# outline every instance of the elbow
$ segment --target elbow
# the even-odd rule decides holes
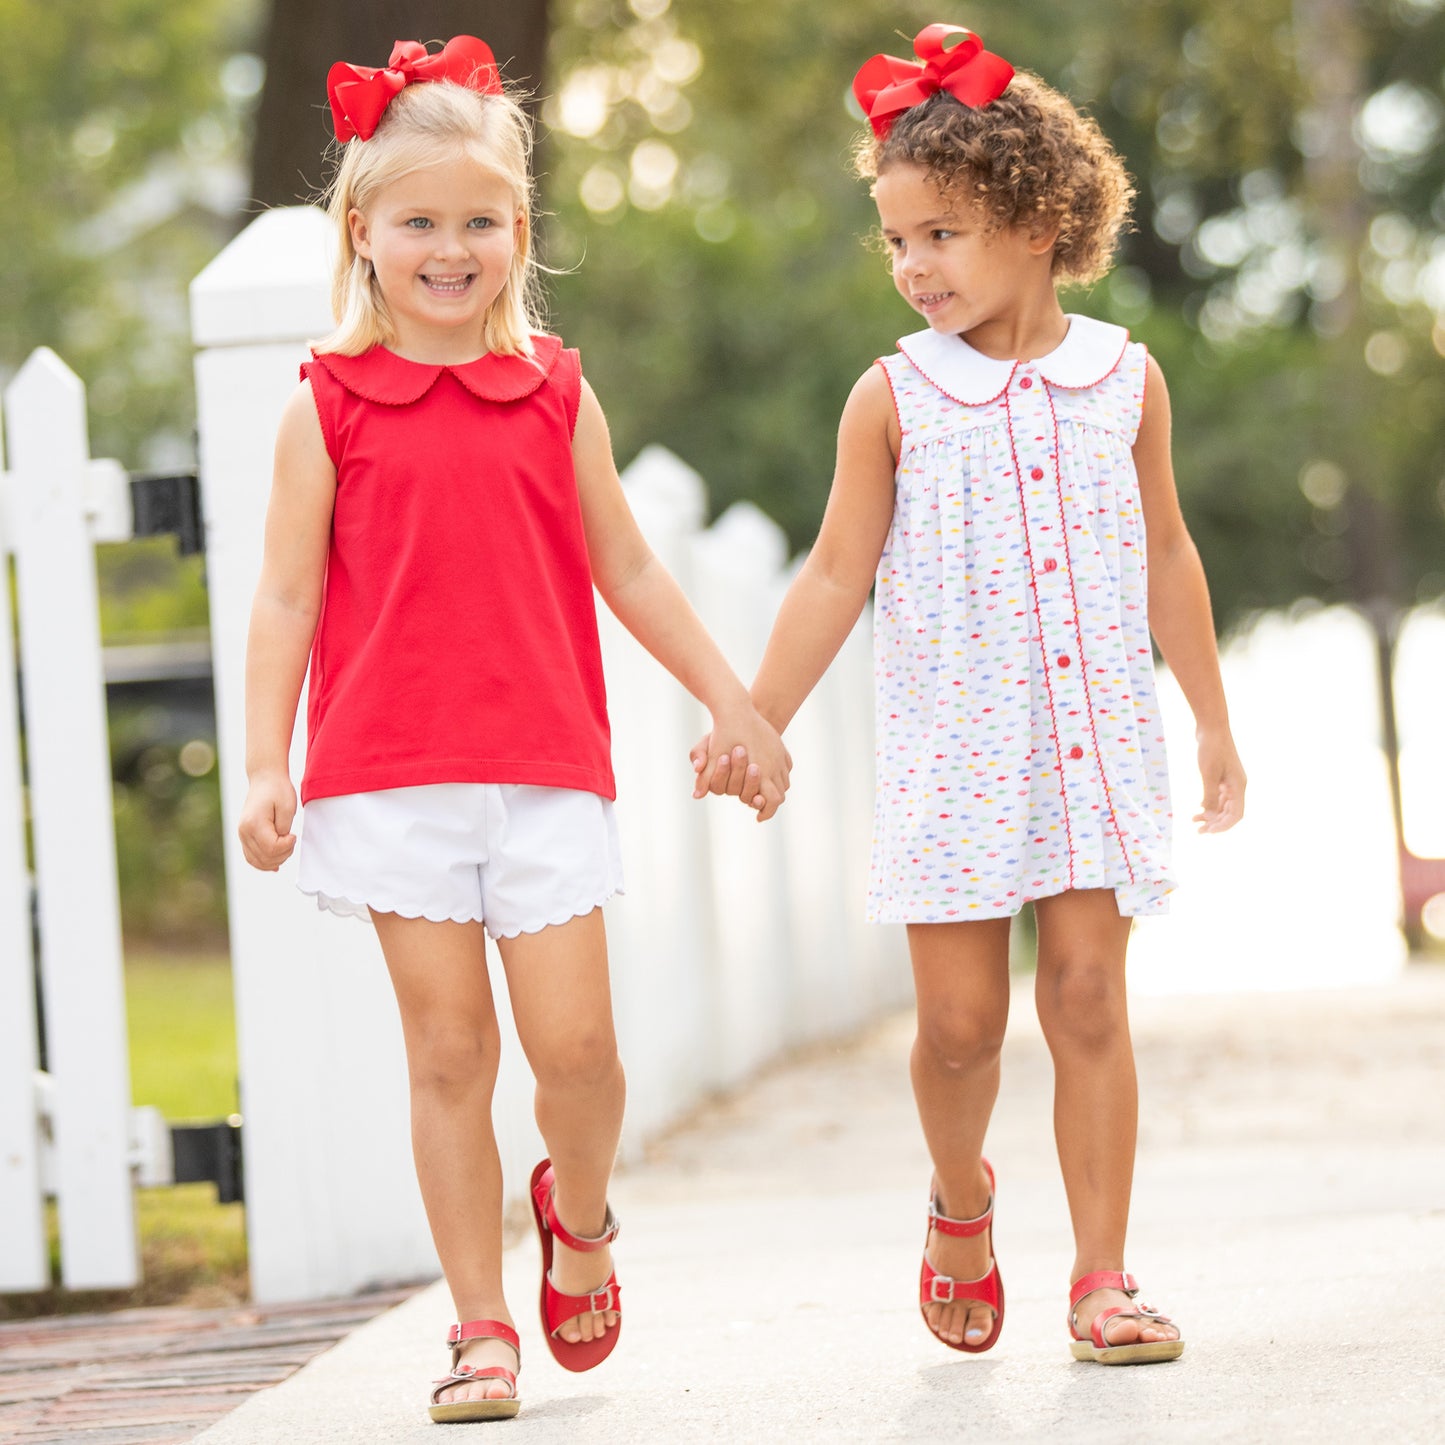
[[[648,574],[657,561],[650,549],[645,549],[621,561],[608,566],[593,568],[593,584],[607,606],[616,614],[619,605],[624,606],[626,598]]]
[[[817,588],[833,597],[841,608],[848,608],[854,618],[861,613],[874,581],[874,574],[840,565],[825,557],[820,557],[815,550],[804,565],[803,572]]]

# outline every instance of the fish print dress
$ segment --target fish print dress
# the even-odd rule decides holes
[[[1143,410],[1147,351],[1120,327],[1073,315],[1064,341],[1049,355],[1022,363],[988,358],[958,337],[925,331],[900,340],[898,353],[879,362],[890,384],[901,430],[894,517],[877,575],[875,615],[877,794],[867,916],[877,922],[946,922],[1014,915],[1025,902],[1075,889],[1114,889],[1121,916],[1167,912],[1170,877],[1171,807],[1147,616],[1145,528],[1132,452]]]

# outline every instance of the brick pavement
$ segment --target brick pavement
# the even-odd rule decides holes
[[[354,1328],[410,1296],[416,1287],[402,1287],[341,1299],[270,1307],[248,1306],[202,1310],[170,1306],[0,1323],[0,1441],[17,1445],[168,1445],[188,1441],[257,1391],[279,1383]]]

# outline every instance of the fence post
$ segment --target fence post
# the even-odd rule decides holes
[[[709,880],[717,916],[725,921],[719,935],[714,1025],[721,1085],[734,1085],[792,1042],[789,1000],[796,971],[791,921],[786,905],[787,860],[783,829],[777,824],[759,825],[749,809],[731,798],[709,800],[704,817],[714,865]],[[788,542],[780,527],[751,502],[734,503],[694,543],[695,606],[736,673],[747,683],[755,674],[778,607]]]
[[[25,842],[25,803],[20,761],[18,704],[7,554],[14,548],[8,517],[9,490],[0,450],[0,1220],[0,1291],[37,1291],[50,1283],[39,1173],[39,1142],[33,1078],[38,1064],[28,869]]]
[[[47,1061],[53,1077],[62,1279],[68,1288],[120,1288],[137,1283],[139,1264],[128,1143],[130,1095],[114,834],[93,544],[85,521],[89,454],[83,385],[55,354],[42,347],[32,355],[5,394],[11,464],[10,511],[14,536],[28,763],[41,934]]]
[[[625,631],[604,605],[597,605],[613,730],[613,755],[618,784],[618,817],[629,893],[609,904],[607,921],[619,1041],[630,1074],[624,1156],[676,1116],[680,1103],[701,1095],[716,1079],[715,1045],[710,1030],[712,981],[716,973],[716,940],[704,805],[691,798],[686,747],[703,732],[705,712]],[[687,594],[692,593],[692,547],[706,516],[706,486],[700,475],[664,447],[646,446],[621,475],[628,502],[650,546]]]
[[[247,1223],[253,1296],[266,1302],[347,1293],[379,1278],[417,1277],[437,1270],[410,1159],[405,1066],[398,1018],[372,928],[323,916],[294,886],[294,859],[277,876],[254,871],[243,861],[235,829],[245,792],[243,695],[247,620],[261,564],[263,527],[277,421],[307,353],[305,342],[332,329],[329,308],[330,226],[322,212],[302,206],[265,212],[191,283],[192,328],[198,347],[196,377],[227,881],[246,1154]],[[293,745],[293,777],[299,780],[304,726]]]

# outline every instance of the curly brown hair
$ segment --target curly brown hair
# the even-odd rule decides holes
[[[1026,226],[1031,230],[1059,229],[1051,263],[1054,276],[1088,285],[1107,273],[1136,192],[1120,159],[1093,119],[1080,113],[1067,98],[1034,75],[1017,71],[1001,97],[982,107],[969,107],[943,90],[898,116],[884,140],[866,131],[854,148],[857,174],[871,180],[895,163],[920,165],[948,202],[978,201],[998,227]]]

